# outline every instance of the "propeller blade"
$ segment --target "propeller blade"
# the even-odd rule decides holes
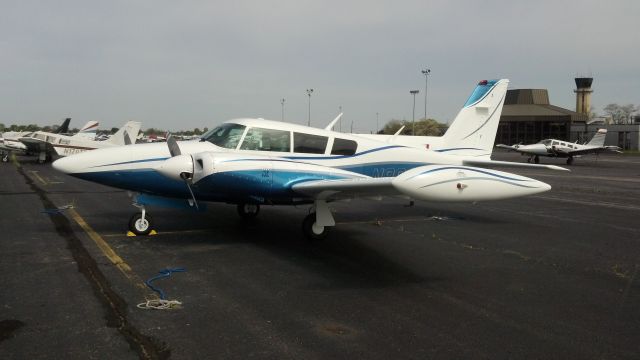
[[[169,151],[172,157],[176,156],[181,155],[181,152],[176,140],[175,139],[170,133],[167,138],[167,144],[169,148]]]
[[[198,211],[199,209],[198,203],[197,201],[191,187],[190,182],[189,180],[185,179],[185,184],[186,184],[189,191],[191,195],[195,206]]]

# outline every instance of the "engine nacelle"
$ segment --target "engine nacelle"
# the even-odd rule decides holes
[[[428,165],[412,169],[396,177],[392,182],[393,186],[399,191],[416,199],[430,201],[441,201],[452,202],[456,201],[467,202],[505,199],[530,195],[547,191],[551,189],[550,185],[537,180],[510,173],[488,169],[456,165]]]

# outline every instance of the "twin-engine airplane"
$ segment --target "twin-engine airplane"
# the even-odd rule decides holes
[[[620,148],[616,146],[604,146],[607,130],[605,129],[599,129],[591,140],[585,144],[572,143],[561,140],[553,139],[548,139],[542,140],[536,144],[522,145],[517,144],[512,146],[501,144],[495,146],[529,155],[527,162],[533,161],[538,165],[540,156],[566,158],[567,165],[574,163],[572,158],[591,153],[599,153],[605,151],[611,151],[621,153]]]
[[[27,147],[30,152],[39,154],[38,162],[42,163],[51,159],[53,154],[63,157],[99,148],[115,147],[123,145],[127,145],[135,143],[141,126],[141,122],[130,121],[125,124],[111,137],[107,140],[101,141],[95,140],[96,130],[98,126],[98,122],[94,121],[89,121],[77,134],[70,136],[61,134],[38,131],[21,137],[20,140]]]
[[[6,132],[0,135],[0,153],[3,162],[7,162],[11,153],[25,154],[29,154],[28,147],[19,140],[23,137],[28,136],[33,133],[29,131],[23,131],[21,132]],[[71,118],[66,118],[62,124],[57,129],[52,132],[55,134],[63,134],[69,131],[69,125]]]
[[[261,205],[284,205],[313,204],[313,211],[302,222],[304,234],[310,238],[322,238],[335,223],[328,202],[358,197],[400,196],[427,201],[467,202],[513,198],[548,191],[548,184],[519,175],[476,167],[494,165],[563,169],[555,166],[491,161],[490,156],[509,80],[481,81],[444,136],[431,140],[435,145],[429,149],[414,146],[415,136],[395,136],[386,141],[331,131],[332,127],[340,116],[324,129],[320,129],[261,119],[237,119],[226,122],[203,135],[200,140],[176,142],[171,136],[166,143],[144,144],[97,150],[60,159],[52,164],[55,169],[79,178],[139,193],[134,204],[142,210],[131,217],[128,228],[137,235],[149,234],[153,221],[144,207],[158,202],[161,196],[164,203],[198,207],[202,201],[235,203],[240,217],[251,218],[257,216]]]

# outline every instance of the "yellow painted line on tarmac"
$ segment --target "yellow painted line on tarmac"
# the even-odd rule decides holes
[[[146,287],[140,278],[135,274],[131,268],[108,244],[96,231],[92,229],[88,223],[83,219],[75,209],[72,208],[67,211],[73,219],[89,236],[96,244],[102,252],[125,276],[128,279],[136,286],[143,289],[146,289]]]
[[[38,173],[38,171],[30,171],[34,177],[39,180],[42,184],[43,185],[47,185],[47,181],[42,178]]]
[[[18,161],[15,155],[15,154],[12,153],[10,158],[12,163],[17,167],[20,168],[21,166],[21,165]]]

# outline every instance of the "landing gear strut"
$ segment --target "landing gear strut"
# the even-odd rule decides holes
[[[242,219],[248,220],[256,218],[259,213],[261,207],[257,204],[250,204],[242,203],[237,205],[237,211],[239,215]]]
[[[534,158],[534,162],[535,164],[539,164],[540,160],[538,155],[537,154]]]
[[[305,237],[310,240],[320,240],[326,237],[330,227],[335,225],[335,220],[325,200],[317,200],[315,203],[314,210],[303,219],[302,228]]]
[[[153,228],[152,227],[153,221],[150,215],[146,213],[144,206],[138,206],[141,208],[141,212],[132,215],[129,221],[129,230],[136,235],[141,236],[149,235]]]
[[[9,158],[9,153],[3,153],[2,156],[2,162],[8,162]]]

